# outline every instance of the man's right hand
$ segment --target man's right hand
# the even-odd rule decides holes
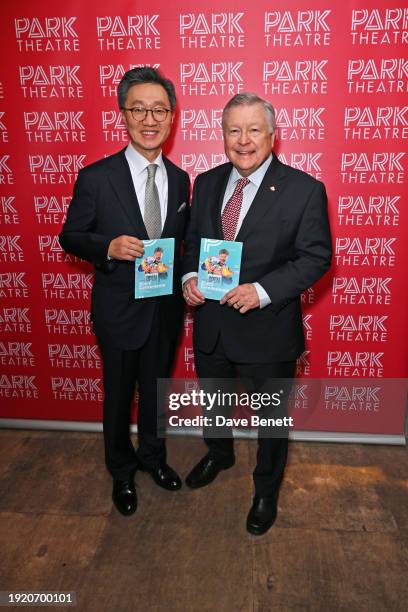
[[[144,252],[144,245],[142,241],[132,236],[123,235],[111,240],[108,251],[108,256],[113,259],[120,260],[135,261],[136,258],[142,256]]]
[[[203,294],[198,290],[197,285],[197,277],[192,277],[187,280],[183,285],[183,293],[186,303],[191,306],[197,306],[202,304],[205,302],[205,298]]]

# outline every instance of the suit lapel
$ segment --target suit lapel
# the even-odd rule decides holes
[[[135,191],[129,166],[124,153],[125,149],[110,161],[110,168],[109,179],[114,190],[118,198],[119,203],[127,217],[137,237],[141,239],[148,239],[147,232],[143,220]]]
[[[165,165],[167,173],[168,190],[167,207],[166,219],[162,231],[162,237],[166,237],[166,235],[172,234],[171,228],[172,228],[176,218],[177,212],[177,207],[183,203],[178,200],[177,194],[178,188],[177,173],[173,165],[169,163],[166,157],[163,156],[163,161]],[[186,202],[187,206],[188,202]]]
[[[260,226],[262,218],[276,203],[280,196],[280,192],[282,188],[282,181],[284,181],[286,173],[283,164],[282,165],[274,154],[273,158],[265,174],[264,178],[246,215],[239,231],[236,237],[236,241],[244,241],[248,233]]]

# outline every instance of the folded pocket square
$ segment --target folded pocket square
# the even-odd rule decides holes
[[[187,206],[186,202],[183,202],[178,209],[177,212],[178,213],[182,212],[186,207]]]

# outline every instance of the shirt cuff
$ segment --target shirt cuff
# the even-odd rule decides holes
[[[191,272],[189,273],[185,273],[187,274],[183,275],[181,279],[182,285],[183,286],[185,282],[191,278],[198,278],[198,274],[195,272]]]
[[[252,283],[256,290],[259,300],[260,303],[259,308],[262,309],[269,305],[271,302],[271,300],[269,296],[265,290],[258,282],[253,282],[255,283]]]

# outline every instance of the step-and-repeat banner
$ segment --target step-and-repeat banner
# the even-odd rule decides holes
[[[408,241],[406,199],[408,120],[408,10],[402,1],[256,1],[218,0],[144,3],[127,0],[103,0],[90,4],[77,0],[35,2],[26,0],[1,4],[0,132],[0,367],[1,416],[14,418],[100,421],[103,393],[100,356],[88,317],[93,268],[61,250],[57,238],[67,210],[78,169],[127,145],[127,138],[116,103],[116,88],[125,70],[138,65],[153,65],[174,81],[178,95],[177,120],[166,153],[194,179],[200,173],[224,162],[220,113],[224,105],[236,92],[253,91],[273,102],[277,112],[278,137],[276,151],[281,160],[322,180],[328,189],[335,261],[329,274],[302,295],[307,349],[298,361],[298,374],[303,384],[298,386],[295,407],[300,427],[335,431],[398,433],[402,431],[404,396],[390,400],[381,380],[407,376],[407,305],[406,258]],[[195,378],[191,341],[192,315],[187,309],[175,369],[175,377]],[[331,378],[317,409],[304,402],[309,378]]]

